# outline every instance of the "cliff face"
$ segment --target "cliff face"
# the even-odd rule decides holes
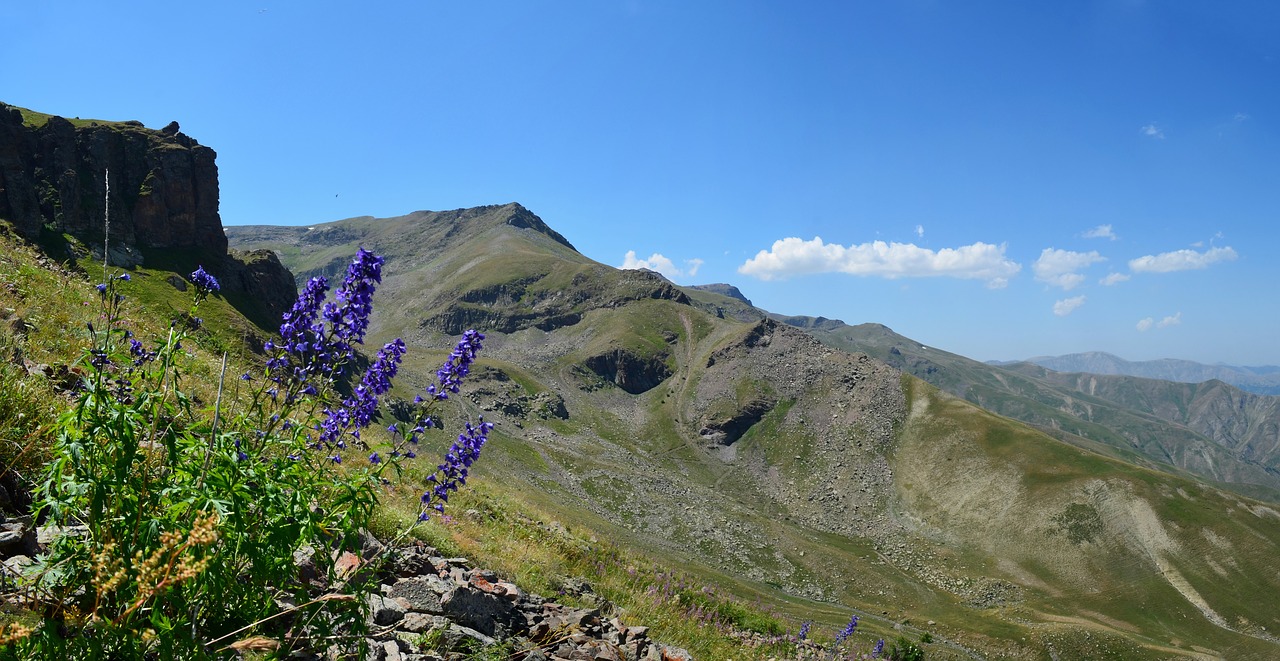
[[[36,242],[46,227],[57,234],[67,233],[99,250],[103,243],[107,190],[104,173],[109,171],[110,260],[114,265],[128,267],[152,260],[154,265],[184,273],[203,263],[223,284],[225,294],[245,315],[272,330],[297,295],[293,277],[273,254],[251,253],[228,254],[228,242],[218,213],[219,191],[216,152],[181,132],[176,121],[158,131],[145,128],[140,122],[75,121],[0,104],[0,219],[10,221],[25,238]]]
[[[105,172],[110,171],[110,213],[112,242],[142,248],[191,248],[225,254],[227,244],[218,212],[219,193],[214,151],[181,132],[175,122],[159,131],[149,130],[137,122],[73,122],[60,117],[32,114],[26,123],[19,109],[0,103],[0,217],[10,220],[24,237],[37,238],[43,226],[93,242],[100,242],[103,232]]]

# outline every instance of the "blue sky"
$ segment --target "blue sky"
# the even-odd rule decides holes
[[[732,282],[758,305],[776,312],[882,323],[924,343],[986,361],[1102,349],[1132,360],[1168,357],[1238,364],[1280,364],[1276,215],[1280,207],[1280,3],[1111,0],[1067,2],[668,2],[589,0],[574,2],[257,2],[250,3],[34,2],[0,4],[0,22],[11,26],[0,46],[0,101],[60,115],[139,120],[157,129],[170,121],[219,153],[223,223],[298,224],[519,201],[595,260],[616,266],[649,266],[683,284]]]

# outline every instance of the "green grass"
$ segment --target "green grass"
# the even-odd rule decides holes
[[[31,128],[38,128],[44,126],[54,115],[39,112],[19,107],[13,106],[21,112],[24,125]],[[120,127],[132,127],[132,125],[117,121],[90,119],[64,118],[77,128],[98,125]]]

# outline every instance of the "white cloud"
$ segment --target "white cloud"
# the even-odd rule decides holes
[[[1131,279],[1131,275],[1115,272],[1117,273],[1111,273],[1099,281],[1099,283],[1105,286],[1112,286],[1121,282],[1127,281]]]
[[[1053,307],[1053,313],[1057,316],[1066,316],[1085,303],[1086,297],[1082,295],[1078,296],[1056,301]]]
[[[1083,238],[1106,238],[1114,241],[1118,238],[1113,231],[1113,226],[1109,224],[1104,224],[1098,226],[1083,233]]]
[[[877,276],[888,278],[940,276],[967,279],[985,280],[991,289],[1007,286],[1008,279],[1020,271],[1021,265],[1005,257],[1006,246],[977,242],[970,245],[934,251],[911,244],[877,241],[847,247],[837,244],[827,244],[819,237],[807,241],[793,237],[775,241],[770,251],[762,250],[738,268],[739,273],[769,280],[799,275],[836,272],[864,276]]]
[[[1247,113],[1239,112],[1234,115],[1234,122],[1240,123],[1248,120],[1250,117]]]
[[[1064,290],[1069,291],[1083,282],[1086,277],[1076,272],[1094,263],[1106,260],[1096,251],[1083,253],[1050,248],[1046,248],[1032,266],[1036,280],[1060,287]]]
[[[1237,253],[1230,247],[1211,248],[1203,252],[1186,249],[1163,253],[1156,255],[1147,255],[1131,260],[1128,265],[1132,271],[1137,272],[1163,273],[1186,270],[1203,269],[1216,262],[1233,260],[1237,259]]]
[[[677,270],[673,262],[668,258],[656,252],[647,259],[638,259],[635,250],[628,250],[624,257],[624,263],[619,267],[623,269],[646,269],[656,271],[660,273],[666,274]]]
[[[1164,139],[1165,135],[1162,129],[1157,125],[1153,123],[1142,126],[1140,132],[1144,135],[1156,139]]]
[[[1143,332],[1150,330],[1152,328],[1162,329],[1172,326],[1176,326],[1181,324],[1181,311],[1176,314],[1164,317],[1157,323],[1153,317],[1148,317],[1143,319],[1138,322],[1136,327],[1138,331]]]
[[[646,269],[657,272],[672,280],[686,276],[692,277],[696,275],[700,267],[704,264],[704,260],[696,258],[685,260],[685,269],[678,268],[672,260],[659,253],[655,253],[645,259],[638,258],[634,250],[628,250],[624,257],[624,263],[618,268],[625,269]]]
[[[915,232],[919,238],[923,238],[924,234],[924,230],[923,225],[917,224],[915,228]]]

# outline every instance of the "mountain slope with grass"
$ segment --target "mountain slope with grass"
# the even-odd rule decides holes
[[[1234,490],[1275,503],[1280,501],[1280,458],[1277,453],[1272,397],[1251,395],[1231,388],[1196,387],[1168,382],[1099,375],[1095,377],[1060,376],[1038,367],[997,367],[924,345],[877,323],[848,326],[840,322],[794,316],[784,321],[807,329],[826,344],[848,350],[861,351],[988,410],[1019,420],[1067,442],[1144,466],[1190,474]],[[1250,404],[1242,409],[1234,408],[1246,399]]]
[[[647,271],[620,271],[587,259],[524,207],[506,205],[381,219],[359,218],[298,228],[227,227],[232,247],[272,249],[299,275],[332,273],[338,256],[360,245],[388,256],[373,332],[378,342],[401,336],[413,347],[443,347],[464,327],[476,326],[489,334],[471,402],[498,424],[493,448],[476,476],[509,497],[552,513],[561,522],[684,567],[698,579],[776,608],[784,620],[816,619],[837,628],[851,610],[860,614],[865,635],[928,637],[929,658],[1268,658],[1280,652],[1280,608],[1269,598],[1280,586],[1269,561],[1280,543],[1280,513],[1271,505],[1217,488],[1111,440],[1128,438],[1099,420],[1048,418],[1081,426],[1068,443],[947,394],[913,376],[903,348],[867,343],[861,353],[841,350],[829,339],[768,318],[744,301],[716,290],[682,289]],[[1035,399],[1041,386],[1031,381],[1021,396],[995,386],[1013,372],[957,373],[934,361],[933,368],[986,406],[1056,411],[1055,405]],[[1192,432],[1164,422],[1170,435],[1158,434],[1149,415],[1112,408],[1119,422],[1141,420],[1147,444],[1171,448],[1197,442],[1225,463],[1231,455]],[[440,355],[405,360],[406,382],[425,383]]]

